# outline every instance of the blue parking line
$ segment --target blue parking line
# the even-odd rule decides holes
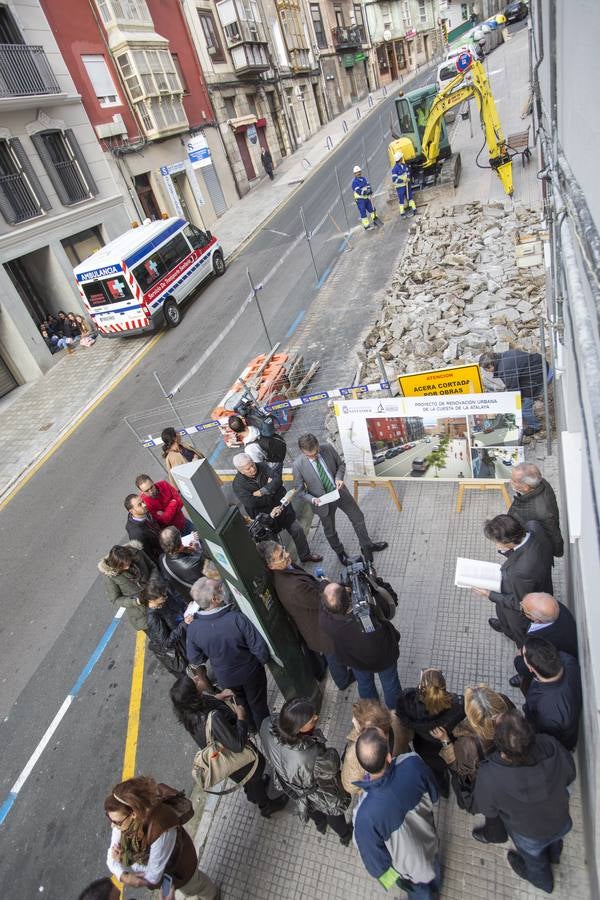
[[[113,635],[125,611],[125,607],[120,607],[99,642],[79,676],[30,757],[0,808],[0,826],[4,823],[22,788],[33,771],[43,753],[83,685],[89,676]]]
[[[301,310],[290,327],[288,331],[285,336],[286,339],[292,336],[292,335],[304,317],[307,310]]]
[[[221,438],[219,442],[213,451],[209,458],[209,462],[211,466],[214,466],[217,462],[222,453],[225,448],[225,444]]]
[[[96,663],[102,654],[119,624],[121,618],[114,618],[111,622],[81,673],[70,691],[71,696],[76,697],[90,674]]]
[[[323,285],[331,273],[335,263],[334,259],[331,264],[328,266],[319,279],[316,284],[316,288],[320,289]],[[343,252],[347,248],[349,241],[349,236],[346,236],[343,240],[338,248],[338,253]]]

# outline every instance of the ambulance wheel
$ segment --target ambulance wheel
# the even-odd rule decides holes
[[[177,327],[180,323],[182,318],[180,309],[173,299],[168,299],[164,305],[164,316],[167,327],[172,328]]]
[[[223,256],[220,252],[216,252],[213,257],[213,269],[216,276],[218,277],[222,276],[225,272],[226,268],[225,263]]]

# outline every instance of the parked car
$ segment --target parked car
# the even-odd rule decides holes
[[[424,442],[427,443],[431,443],[431,439],[430,437],[426,437],[425,439],[424,437]]]
[[[526,3],[521,0],[516,0],[516,2],[509,3],[504,10],[504,14],[507,24],[514,22],[520,21],[527,18],[529,12],[527,3]]]
[[[412,462],[411,476],[416,477],[420,477],[424,475],[427,471],[429,467],[429,463],[426,459],[420,458],[415,458]]]
[[[395,448],[389,448],[385,453],[385,458],[388,459],[393,458],[396,454],[395,450],[397,449]]]

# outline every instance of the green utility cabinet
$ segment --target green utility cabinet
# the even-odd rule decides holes
[[[267,571],[237,507],[228,504],[218,477],[205,458],[172,469],[172,474],[181,493],[190,518],[233,595],[239,609],[250,619],[269,645],[272,658],[269,667],[282,694],[287,699],[297,696],[309,697],[320,706],[321,691],[301,647],[301,641],[295,628],[288,618],[276,595]]]

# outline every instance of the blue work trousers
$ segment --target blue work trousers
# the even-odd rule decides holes
[[[364,225],[374,218],[375,212],[373,205],[370,198],[358,198],[356,201],[362,223]]]

